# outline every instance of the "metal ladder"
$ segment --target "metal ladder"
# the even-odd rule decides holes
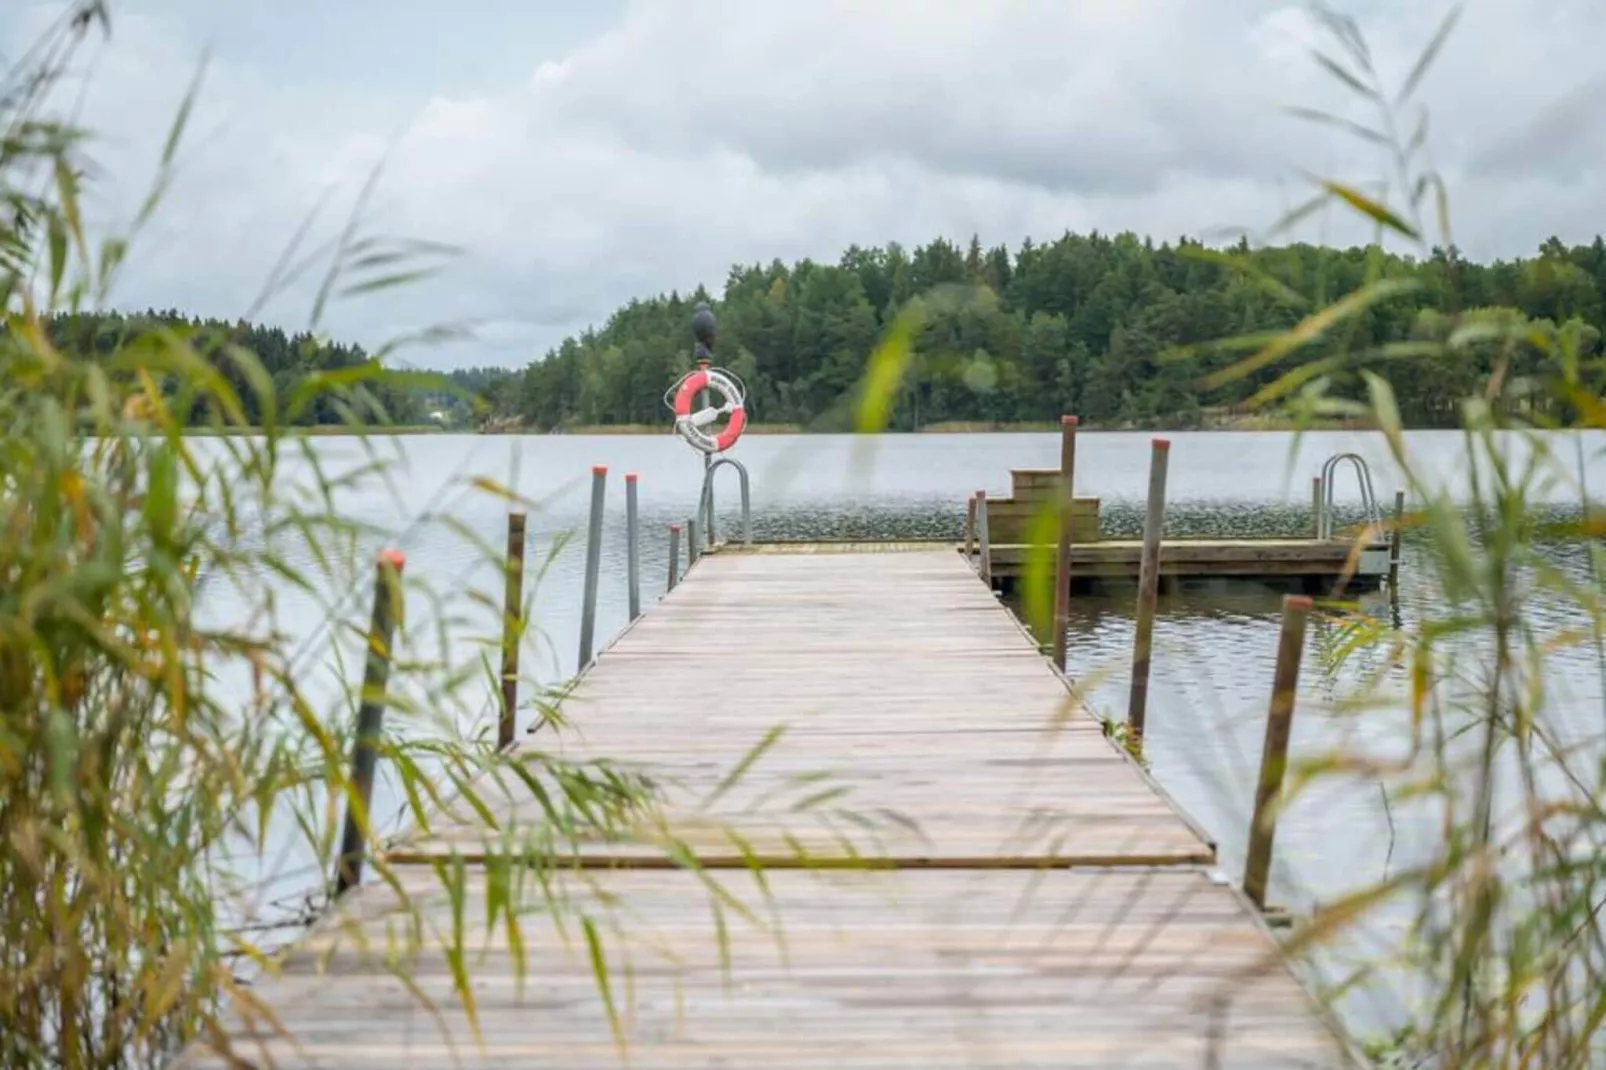
[[[1355,452],[1334,454],[1324,464],[1320,475],[1322,491],[1317,519],[1317,537],[1324,540],[1333,538],[1334,477],[1341,462],[1348,461],[1356,473],[1360,490],[1363,510],[1368,525],[1375,530],[1381,530],[1383,522],[1377,502],[1369,468],[1365,460]]]
[[[707,464],[699,501],[698,514],[703,520],[707,547],[711,549],[716,545],[713,488],[714,475],[721,467],[729,465],[735,468],[738,474],[741,501],[742,543],[752,544],[751,520],[750,482],[746,467],[732,457],[720,457]]]

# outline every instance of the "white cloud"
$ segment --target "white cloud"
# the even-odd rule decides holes
[[[1134,229],[1164,239],[1226,225],[1265,225],[1302,195],[1295,167],[1359,178],[1382,173],[1379,155],[1343,134],[1291,121],[1278,107],[1308,103],[1369,120],[1357,100],[1310,61],[1311,25],[1300,7],[1268,0],[1001,0],[986,4],[869,0],[758,3],[638,2],[610,28],[514,82],[413,104],[361,81],[288,82],[221,49],[206,86],[183,179],[125,289],[125,300],[231,315],[244,311],[294,227],[330,188],[342,193],[314,233],[331,236],[368,170],[388,151],[371,227],[456,243],[468,254],[449,274],[401,294],[338,306],[329,329],[371,343],[436,321],[477,320],[493,325],[481,343],[445,353],[454,362],[520,362],[631,297],[704,283],[717,290],[731,262],[834,256],[850,243],[917,242],[939,235],[1011,242],[1078,229]],[[1434,155],[1454,184],[1458,244],[1475,256],[1525,253],[1554,231],[1571,241],[1592,238],[1606,204],[1604,80],[1591,79],[1606,17],[1599,0],[1475,1],[1422,91],[1433,108]],[[110,203],[127,210],[200,50],[181,20],[122,17],[88,96],[88,122],[116,136],[102,153],[118,183]],[[1386,81],[1402,77],[1444,10],[1439,3],[1356,7]],[[1302,236],[1342,241],[1356,235],[1332,218],[1313,221]],[[464,17],[457,32],[497,33]],[[288,301],[273,311],[290,322],[299,308]]]

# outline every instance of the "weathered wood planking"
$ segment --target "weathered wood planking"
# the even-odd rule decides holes
[[[604,758],[652,777],[663,790],[664,804],[621,841],[585,845],[589,864],[669,865],[666,843],[683,843],[707,866],[800,865],[871,855],[909,866],[1019,866],[1210,862],[1214,847],[1173,808],[1141,769],[1109,742],[1036,649],[1036,645],[952,549],[926,549],[894,554],[714,554],[605,652],[560,708],[566,726],[532,735],[520,745],[577,760]],[[392,847],[392,861],[421,861],[457,853],[474,858],[511,846],[470,809],[442,815]],[[493,810],[499,826],[532,827],[541,815],[534,800],[520,800]],[[785,731],[713,805],[705,805],[732,770],[777,727]]]
[[[283,971],[252,989],[272,1021],[237,1016],[225,1034],[192,1044],[177,1066],[361,1067],[769,1068],[1328,1067],[1347,1065],[1339,1038],[1282,962],[1269,933],[1241,896],[1194,864],[1213,859],[1212,847],[1080,710],[1029,638],[950,547],[881,545],[865,553],[815,547],[715,554],[604,653],[560,709],[567,722],[520,744],[577,759],[606,756],[658,778],[669,805],[630,842],[596,844],[532,870],[474,814],[446,812],[391,850],[393,887],[376,881],[344,899],[291,954]],[[715,805],[698,809],[733,766],[779,723],[789,729]],[[620,1031],[610,1024],[581,918],[599,930]],[[895,868],[797,868],[799,847],[819,863],[862,850]],[[661,842],[669,833],[692,849],[704,872],[674,867]],[[792,810],[797,793],[850,788],[824,808]],[[872,830],[836,818],[839,810],[907,818]],[[474,1024],[454,984],[454,963],[467,974]],[[846,824],[859,839],[842,852],[828,833]],[[494,903],[519,905],[516,933]],[[443,872],[462,875],[455,896],[442,889]],[[745,868],[755,855],[773,868],[759,877]]]
[[[486,925],[484,875],[470,871],[460,939],[455,937],[451,905],[429,867],[403,867],[400,885],[426,919],[421,944],[410,946],[396,892],[379,883],[360,890],[292,955],[281,975],[254,989],[295,1041],[240,1020],[224,1039],[251,1064],[287,1068],[382,1066],[396,1070],[549,1066],[575,1070],[723,1068],[997,1068],[1150,1067],[1294,1068],[1347,1066],[1334,1033],[1278,959],[1269,935],[1238,894],[1192,868],[1149,871],[771,873],[767,893],[745,872],[716,874],[753,920],[724,910],[729,959],[723,962],[709,893],[693,875],[623,871],[554,877],[550,893],[564,902],[553,911],[526,874],[511,894],[523,907],[520,952],[511,945],[504,917]],[[578,916],[596,919],[621,1025],[622,1053],[608,1021]],[[481,1042],[454,992],[447,947],[462,948],[470,971]],[[203,1041],[177,1060],[183,1070],[231,1066]]]

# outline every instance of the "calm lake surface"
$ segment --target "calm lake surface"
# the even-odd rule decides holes
[[[529,516],[532,572],[568,536],[540,574],[535,606],[539,633],[524,648],[524,671],[554,684],[575,670],[591,465],[609,466],[597,646],[601,648],[627,623],[623,473],[639,473],[644,601],[648,606],[663,591],[667,570],[667,527],[692,515],[702,476],[702,458],[667,433],[662,436],[402,437],[394,440],[396,483],[345,492],[342,509],[384,529],[408,554],[408,574],[446,592],[483,591],[490,601],[448,630],[494,635],[501,574],[463,534],[470,531],[499,552],[505,538],[506,503],[462,484],[470,476],[495,478],[542,505]],[[1219,842],[1220,868],[1239,881],[1274,659],[1280,593],[1252,585],[1219,583],[1162,599],[1149,706],[1148,755],[1159,784]],[[1056,467],[1059,437],[1052,434],[748,437],[732,452],[751,472],[756,538],[958,538],[966,496],[978,489],[1006,497],[1012,468]],[[1378,497],[1387,509],[1401,480],[1380,436],[1366,433],[1228,433],[1171,434],[1167,535],[1298,536],[1310,531],[1310,481],[1328,455],[1351,450],[1369,459]],[[1303,795],[1279,825],[1271,898],[1300,912],[1432,853],[1439,835],[1431,815],[1386,803],[1377,785],[1331,781]],[[1335,706],[1380,659],[1361,657],[1335,676],[1322,670],[1337,629],[1323,621],[1310,634],[1294,731],[1294,756],[1328,753],[1336,744],[1385,756],[1403,752],[1406,728],[1398,709],[1345,714]],[[1068,671],[1088,685],[1095,708],[1118,718],[1124,713],[1132,637],[1131,598],[1118,594],[1073,599]],[[1105,534],[1138,535],[1147,480],[1148,434],[1084,432],[1078,444],[1077,493],[1101,498]],[[1574,740],[1600,740],[1603,697],[1592,651],[1559,654],[1555,676],[1562,733]],[[1409,447],[1424,469],[1456,485],[1467,467],[1461,437],[1454,432],[1411,433]],[[1408,623],[1434,595],[1407,541],[1400,614]],[[1373,1023],[1391,1020],[1389,998],[1372,991],[1352,997],[1347,1012]],[[718,492],[721,535],[737,530],[735,474],[722,471]],[[1605,435],[1583,440],[1591,488],[1606,488]],[[319,454],[335,469],[355,456],[354,441],[316,439]],[[1389,943],[1391,922],[1385,917],[1353,948],[1363,957]],[[1558,512],[1577,508],[1578,487],[1558,483],[1547,494]],[[1336,496],[1354,519],[1358,493],[1353,477],[1341,472]],[[324,611],[307,601],[295,626],[314,636]],[[1562,627],[1561,610],[1530,606],[1541,626]],[[347,618],[361,619],[370,594],[353,589]],[[1582,553],[1557,552],[1562,568],[1584,570]],[[708,636],[740,656],[740,635]],[[1385,595],[1368,603],[1384,622],[1392,615]],[[416,632],[433,611],[410,601]],[[332,673],[313,651],[308,676]],[[1570,462],[1574,440],[1557,438],[1555,449]],[[489,701],[479,713],[488,727],[496,716]],[[1329,977],[1343,970],[1337,961],[1323,964]],[[213,611],[229,615],[226,594]]]

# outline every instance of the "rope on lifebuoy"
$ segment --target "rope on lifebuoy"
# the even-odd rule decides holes
[[[673,390],[672,409],[675,415],[675,431],[697,449],[710,454],[723,452],[735,444],[745,428],[745,401],[742,389],[735,377],[721,369],[701,368],[684,376]],[[693,411],[692,407],[698,394],[705,390],[716,392],[721,396],[720,404]],[[726,427],[715,436],[703,430],[722,416],[728,417]]]

